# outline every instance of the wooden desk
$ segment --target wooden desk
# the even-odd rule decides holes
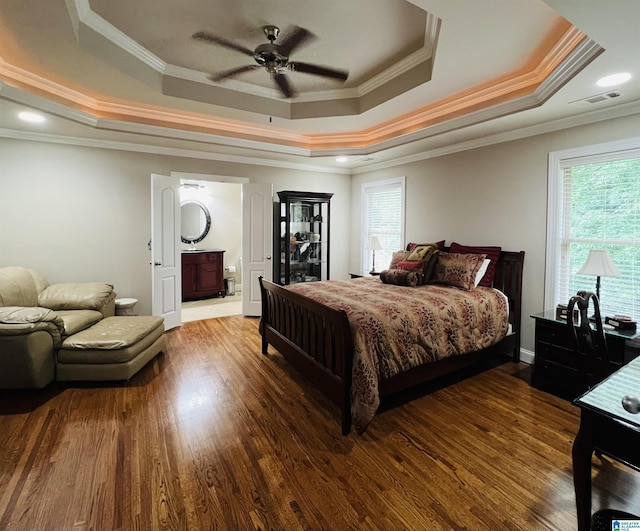
[[[640,398],[640,358],[636,358],[584,394],[572,402],[581,409],[580,428],[573,445],[572,451],[574,482],[578,523],[578,531],[588,531],[590,527],[591,511],[591,465],[592,455],[595,450],[637,470],[640,470],[640,414],[629,413],[622,406],[622,399],[626,394]]]

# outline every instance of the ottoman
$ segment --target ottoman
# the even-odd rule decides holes
[[[128,380],[164,348],[164,329],[163,318],[154,316],[111,316],[103,319],[94,325],[65,339],[56,355],[56,380],[61,381],[71,381],[78,380],[85,381]]]

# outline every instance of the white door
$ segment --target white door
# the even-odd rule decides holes
[[[261,276],[268,280],[272,280],[273,218],[272,184],[248,183],[243,185],[242,195],[242,313],[246,316],[261,316],[261,298],[258,278]]]
[[[180,228],[181,228],[179,179],[161,175],[151,174],[152,197],[151,220],[152,232],[151,246],[152,290],[152,314],[164,318],[164,325],[167,330],[181,325],[181,279]]]

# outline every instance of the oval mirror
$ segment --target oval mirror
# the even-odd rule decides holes
[[[201,202],[193,200],[188,200],[181,203],[181,240],[185,243],[196,243],[202,241],[206,236],[210,230],[211,222],[210,214],[206,206]]]

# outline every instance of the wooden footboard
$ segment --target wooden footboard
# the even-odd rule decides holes
[[[342,434],[348,434],[351,428],[351,385],[353,358],[353,344],[350,325],[345,311],[338,311],[298,294],[285,289],[260,277],[260,283],[262,299],[262,316],[260,326],[262,338],[262,353],[267,355],[268,343],[277,349],[291,364],[340,407],[342,411]]]

